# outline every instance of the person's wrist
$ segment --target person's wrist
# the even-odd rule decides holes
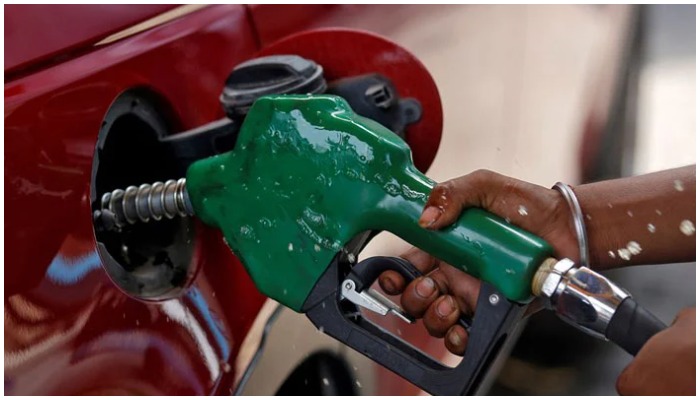
[[[550,215],[551,233],[546,236],[551,237],[550,244],[554,247],[557,257],[564,258],[568,258],[579,263],[579,251],[575,232],[571,217],[571,213],[568,204],[560,192],[555,189],[547,189],[547,193],[548,201],[551,205],[552,214]]]
[[[586,230],[589,246],[589,258],[590,268],[596,270],[602,270],[614,268],[619,266],[616,262],[616,258],[611,258],[608,253],[608,249],[615,248],[612,244],[618,241],[613,237],[614,231],[605,227],[605,219],[601,212],[599,204],[600,200],[599,196],[592,192],[589,185],[572,186],[573,191],[576,195],[582,210],[584,217]]]
[[[569,210],[570,218],[570,225],[573,229],[575,239],[578,250],[578,263],[583,266],[590,266],[589,251],[589,245],[584,214],[578,199],[571,186],[561,182],[557,182],[553,187],[561,196],[565,201]]]

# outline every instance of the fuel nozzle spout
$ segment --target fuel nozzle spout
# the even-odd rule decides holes
[[[93,214],[94,219],[104,230],[120,230],[126,226],[142,222],[148,222],[152,220],[171,219],[178,217],[194,216],[194,211],[186,187],[186,178],[175,180],[169,180],[165,182],[157,182],[150,184],[143,184],[139,186],[130,186],[125,189],[117,189],[104,194],[101,198],[100,209]]]

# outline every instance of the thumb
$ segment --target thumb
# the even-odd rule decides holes
[[[432,190],[422,214],[418,222],[420,226],[429,229],[440,229],[453,223],[460,215],[464,208],[473,207],[483,208],[498,214],[498,210],[493,209],[496,202],[494,200],[500,188],[507,178],[494,172],[486,170],[479,170],[472,173],[437,184]]]

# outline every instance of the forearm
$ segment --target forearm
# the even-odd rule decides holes
[[[582,185],[574,189],[583,209],[591,252],[591,264],[597,269],[605,269],[629,265],[691,261],[695,256],[695,195],[696,185],[695,165],[633,177]]]

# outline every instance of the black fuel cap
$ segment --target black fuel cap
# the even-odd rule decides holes
[[[279,94],[310,94],[321,93],[326,90],[326,82],[323,76],[323,68],[319,65],[312,61],[295,55],[276,55],[253,59],[236,66],[228,76],[220,100],[228,117],[232,119],[237,119],[245,115],[255,100],[264,95]]]

